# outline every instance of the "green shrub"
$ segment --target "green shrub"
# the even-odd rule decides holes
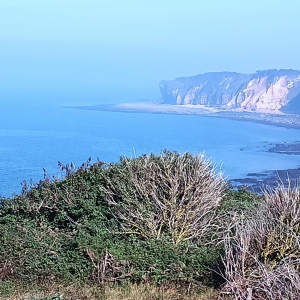
[[[133,159],[121,158],[119,163],[111,164],[96,163],[92,165],[88,163],[75,170],[67,166],[60,165],[66,172],[66,177],[61,180],[52,180],[48,178],[29,188],[25,182],[22,194],[9,199],[3,198],[0,205],[0,271],[1,280],[18,280],[22,282],[49,281],[59,281],[68,283],[78,281],[95,282],[99,284],[112,284],[127,281],[137,282],[146,281],[161,283],[174,283],[211,282],[211,269],[217,262],[222,248],[212,244],[210,238],[214,230],[217,209],[222,199],[226,184],[221,176],[214,173],[213,166],[201,156],[194,156],[188,153],[181,155],[175,152],[164,152],[160,156],[150,155]],[[131,209],[136,214],[136,218],[129,214]]]
[[[107,205],[99,188],[103,181],[103,168],[101,163],[97,163],[92,166],[87,165],[73,173],[69,173],[64,180],[56,180],[52,182],[48,180],[42,181],[30,189],[24,189],[22,194],[10,199],[2,199],[0,214],[0,262],[9,262],[13,267],[10,273],[6,272],[7,276],[29,281],[46,278],[57,278],[67,280],[86,279],[91,269],[91,263],[85,255],[76,239],[79,230],[102,230],[106,219]]]
[[[233,188],[230,188],[225,191],[223,199],[218,210],[219,213],[223,212],[226,213],[234,211],[237,212],[244,212],[250,210],[255,209],[258,205],[262,201],[263,197],[250,191],[246,189],[243,189],[237,190]]]
[[[15,285],[14,282],[8,281],[4,281],[0,280],[0,297],[1,299],[5,299],[12,295],[13,294],[15,289]]]
[[[82,244],[93,262],[93,269],[91,279],[101,283],[110,283],[128,280],[135,282],[148,281],[154,282],[158,284],[165,282],[183,283],[190,282],[200,283],[205,281],[209,283],[212,279],[212,273],[208,270],[214,267],[220,256],[221,247],[216,245],[204,246],[193,244],[186,242],[175,246],[172,241],[164,238],[158,239],[142,239],[138,236],[134,235],[128,235],[124,236],[103,234],[105,235],[90,237],[85,236],[85,243],[82,237]],[[107,261],[104,268],[103,261]]]

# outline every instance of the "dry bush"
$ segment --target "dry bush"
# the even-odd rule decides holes
[[[261,205],[256,211],[240,218],[235,227],[235,237],[228,236],[225,240],[226,248],[226,255],[224,260],[225,266],[225,274],[227,282],[223,289],[224,294],[229,293],[237,299],[257,300],[264,299],[300,299],[300,278],[299,274],[300,252],[300,234],[299,230],[300,218],[300,191],[299,187],[287,189],[280,185],[277,189],[264,191],[264,200]]]
[[[8,278],[9,276],[15,272],[15,267],[11,261],[1,261],[0,259],[0,280],[4,280]]]
[[[184,241],[203,238],[209,232],[213,231],[215,210],[222,198],[223,193],[227,184],[220,174],[216,174],[211,162],[202,155],[192,155],[188,153],[181,155],[175,152],[163,152],[160,156],[146,155],[133,159],[124,157],[118,166],[111,166],[106,175],[106,186],[103,190],[106,195],[106,199],[112,208],[112,212],[122,227],[124,233],[133,233],[141,235],[146,238],[159,238],[164,234],[170,236],[174,244],[178,244]]]
[[[111,284],[122,280],[132,278],[132,270],[129,265],[129,262],[125,261],[116,261],[114,256],[107,251],[100,259],[95,253],[95,252],[90,249],[86,249],[86,252],[90,259],[92,263],[93,267],[92,272],[90,275],[90,279],[95,282],[102,286]]]

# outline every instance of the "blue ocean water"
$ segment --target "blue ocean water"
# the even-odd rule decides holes
[[[64,164],[73,162],[78,166],[91,156],[93,162],[98,158],[103,161],[117,161],[120,155],[133,156],[135,151],[137,155],[153,152],[159,154],[163,149],[185,152],[200,153],[205,152],[207,157],[212,158],[230,179],[243,177],[250,172],[258,172],[276,169],[297,168],[300,164],[299,156],[277,154],[266,151],[269,143],[300,140],[300,134],[299,130],[225,119],[188,115],[148,114],[92,111],[67,108],[59,105],[13,105],[8,103],[1,106],[0,131],[0,195],[9,196],[13,193],[18,193],[22,190],[20,183],[24,180],[32,180],[36,182],[43,178],[43,167],[51,175],[58,175],[58,160]]]

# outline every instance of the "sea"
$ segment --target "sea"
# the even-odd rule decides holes
[[[65,107],[59,103],[38,104],[18,103],[9,102],[0,104],[1,111],[0,124],[0,196],[10,197],[21,192],[21,184],[24,180],[36,183],[44,177],[44,168],[49,176],[62,176],[57,163],[67,164],[72,162],[78,167],[91,156],[93,162],[99,160],[109,162],[117,162],[121,155],[130,157],[151,153],[160,154],[162,150],[178,151],[179,153],[190,152],[194,154],[205,154],[215,166],[217,172],[222,172],[227,179],[244,178],[249,173],[280,169],[298,168],[300,164],[300,156],[272,153],[268,151],[273,143],[300,141],[300,130],[248,122],[195,115],[185,115],[134,113],[84,110]]]

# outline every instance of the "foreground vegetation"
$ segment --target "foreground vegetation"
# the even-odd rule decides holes
[[[0,297],[11,299],[198,299],[299,299],[300,292],[298,267],[300,256],[299,240],[300,202],[300,189],[285,189],[281,187],[275,190],[267,191],[261,197],[246,190],[233,191],[205,157],[164,151],[160,156],[146,155],[132,159],[124,157],[117,163],[107,164],[99,161],[92,165],[89,161],[76,170],[73,166],[59,164],[66,176],[61,180],[46,177],[36,185],[30,187],[24,182],[22,194],[9,198],[2,198],[0,209]]]
[[[88,300],[136,300],[197,300],[218,299],[218,292],[212,288],[202,289],[197,292],[193,291],[187,292],[171,286],[156,286],[152,284],[134,284],[112,287],[100,287],[95,285],[79,283],[81,284],[72,284],[67,286],[56,284],[44,286],[14,286],[14,292],[11,290],[3,290],[3,295],[1,299],[6,299],[17,300],[21,299],[32,300]]]

